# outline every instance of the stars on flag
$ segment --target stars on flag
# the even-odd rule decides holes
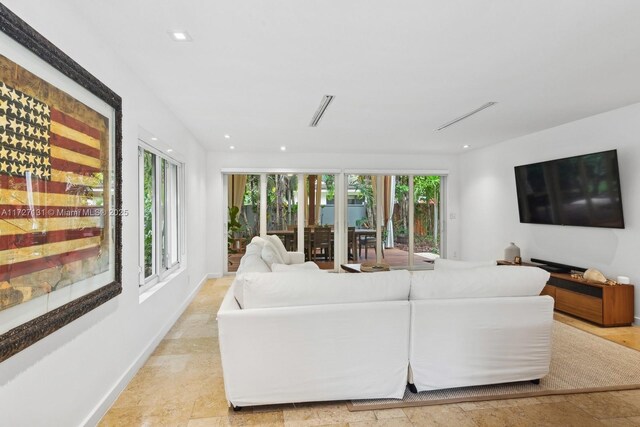
[[[30,96],[9,86],[3,82],[0,82],[0,173],[23,176],[29,173],[38,178],[47,179],[51,177],[50,152],[50,143],[49,139],[51,119],[49,106]]]

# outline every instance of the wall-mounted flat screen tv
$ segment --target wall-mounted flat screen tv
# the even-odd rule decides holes
[[[515,167],[516,182],[520,222],[525,223],[596,227],[624,228],[624,224],[617,154],[616,150],[605,151]]]

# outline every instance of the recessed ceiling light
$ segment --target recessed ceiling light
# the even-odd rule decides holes
[[[230,139],[231,138],[229,134],[225,134],[224,137],[226,139]]]
[[[157,141],[159,139],[156,137],[151,137],[152,142],[153,141]]]
[[[232,145],[230,146],[229,147],[230,150],[234,150],[235,148],[236,147]]]
[[[281,146],[280,149],[282,151],[286,151],[286,146]]]
[[[466,144],[464,145],[463,146],[464,149],[470,148],[470,145]]]
[[[173,149],[167,149],[168,154],[169,153],[173,152]]]
[[[169,33],[174,41],[175,41],[183,42],[192,41],[192,39],[188,32],[184,31],[170,31]]]

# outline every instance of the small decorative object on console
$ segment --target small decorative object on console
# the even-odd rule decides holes
[[[613,286],[619,284],[618,282],[607,278],[599,271],[595,269],[589,268],[583,273],[574,273],[570,276],[575,279],[579,279],[588,282],[607,285]]]
[[[617,283],[620,284],[630,284],[630,280],[629,277],[625,276],[618,276],[616,280]]]
[[[516,246],[514,242],[510,242],[510,245],[505,249],[504,254],[504,259],[510,262],[516,262],[516,257],[520,257],[520,247]]]
[[[607,280],[605,276],[599,271],[595,269],[591,268],[588,268],[583,274],[584,279],[590,281],[592,281],[598,283],[605,283]]]

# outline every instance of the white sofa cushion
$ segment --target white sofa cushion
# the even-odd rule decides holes
[[[289,265],[305,263],[305,256],[304,252],[288,252],[289,256]]]
[[[271,268],[272,264],[276,263],[281,264],[285,264],[284,260],[280,254],[278,249],[268,240],[266,240],[262,248],[261,256],[263,261]]]
[[[535,267],[507,266],[495,266],[467,269],[445,269],[429,271],[414,272],[411,278],[410,300],[435,299],[472,298],[523,296],[534,296],[539,295],[549,278],[550,274],[542,269]]]
[[[353,274],[311,274],[307,271],[299,272],[283,272],[266,274],[262,273],[247,273],[236,279],[234,286],[234,294],[241,307],[245,309],[351,303],[407,300],[410,288],[410,273],[404,270],[386,272]]]
[[[258,245],[261,249],[263,247],[266,241],[266,240],[259,236],[254,236],[251,241],[251,243]]]
[[[466,261],[454,260],[438,258],[434,262],[434,269],[462,269],[483,267],[496,266],[497,262],[495,261]]]
[[[264,238],[271,243],[278,252],[283,261],[283,264],[289,264],[291,263],[289,254],[280,238],[276,235],[268,235]]]
[[[254,243],[253,240],[246,248],[245,255],[241,258],[239,266],[237,270],[237,274],[248,272],[269,272],[271,271],[269,267],[262,259],[262,245],[258,243]]]
[[[319,266],[315,263],[311,261],[298,264],[280,264],[274,263],[271,267],[271,271],[276,272],[306,271],[309,272],[327,272],[324,270],[320,270]]]

